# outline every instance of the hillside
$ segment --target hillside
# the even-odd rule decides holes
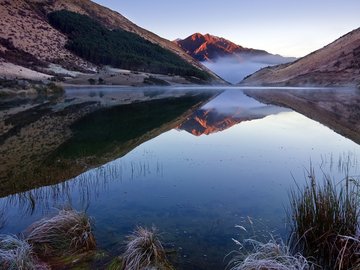
[[[12,1],[0,0],[0,15],[2,19],[0,23],[0,64],[9,63],[28,68],[40,73],[39,78],[44,73],[52,75],[59,74],[74,75],[68,70],[86,73],[96,73],[102,65],[110,64],[122,69],[129,69],[142,72],[179,75],[187,77],[191,77],[210,82],[222,82],[220,78],[185,53],[173,43],[137,26],[118,13],[87,0],[78,0],[74,1],[66,0],[18,0]],[[76,50],[70,45],[74,43],[74,35],[58,25],[49,23],[49,16],[62,10],[74,12],[84,21],[88,20],[98,30],[102,31],[108,37],[117,36],[118,40],[125,36],[123,47],[135,48],[126,55],[122,54],[124,61],[119,61],[115,64],[104,60],[109,59],[114,55],[101,55],[101,61]],[[101,43],[86,38],[94,33],[89,31],[83,35],[80,41],[82,48],[90,51],[102,51],[104,47],[93,47]],[[149,54],[151,59],[155,59],[159,55],[165,56],[156,63],[152,63],[139,54],[142,50],[146,47],[145,53]],[[73,26],[79,27],[85,25],[80,23]],[[106,45],[109,52],[113,47]],[[126,64],[132,60],[133,66]],[[78,32],[84,30],[77,28]],[[56,69],[51,65],[56,64]],[[18,77],[16,72],[13,77]],[[119,44],[115,42],[112,46]],[[72,22],[65,18],[65,21]],[[136,48],[137,53],[133,53]],[[119,33],[123,34],[120,38]],[[143,44],[143,48],[139,44]],[[0,68],[0,72],[4,69]],[[94,30],[94,27],[89,29]]]
[[[222,57],[231,56],[238,54],[246,54],[254,56],[257,55],[269,55],[266,51],[262,50],[258,50],[249,48],[245,48],[230,41],[226,39],[208,34],[203,35],[199,33],[196,33],[182,40],[180,39],[173,41],[188,54],[194,58],[200,61],[204,61],[215,60]]]
[[[332,43],[292,63],[265,68],[244,79],[241,83],[245,85],[276,85],[281,86],[285,85],[294,86],[335,86],[360,85],[360,28],[359,28],[343,36]]]
[[[179,39],[173,41],[188,54],[198,60],[209,69],[230,83],[237,84],[247,76],[265,67],[286,63],[296,60],[292,57],[284,57],[280,55],[274,55],[262,50],[247,48],[243,47],[223,38],[214,36],[209,34],[203,35],[199,33],[196,33],[183,40]]]

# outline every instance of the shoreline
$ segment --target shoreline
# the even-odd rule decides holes
[[[359,144],[360,144],[360,106],[360,94],[357,89],[349,89],[348,91],[338,88],[328,88],[327,91],[299,91],[291,90],[287,91],[265,90],[261,91],[255,90],[245,90],[244,93],[249,96],[263,103],[276,105],[289,108],[326,126],[345,137]]]

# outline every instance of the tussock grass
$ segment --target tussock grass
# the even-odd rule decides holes
[[[306,258],[299,254],[292,255],[292,254],[288,246],[287,246],[282,242],[278,243],[273,239],[266,243],[263,243],[252,239],[248,239],[244,241],[244,245],[236,241],[237,244],[240,245],[240,250],[239,255],[233,258],[229,263],[227,269],[232,270],[309,270],[313,269],[309,263]],[[246,245],[250,244],[251,248],[250,251],[243,251],[245,243]]]
[[[0,235],[0,269],[13,270],[45,270],[49,269],[46,265],[40,262],[39,261],[33,251],[32,247],[29,243],[24,240],[22,240],[15,236],[7,235]]]
[[[290,216],[292,228],[292,236],[290,240],[290,244],[293,249],[300,252],[307,258],[311,258],[324,269],[335,269],[339,270],[360,269],[360,244],[358,231],[359,227],[359,187],[354,179],[347,177],[337,185],[326,175],[321,183],[315,177],[314,169],[310,167],[309,176],[309,180],[304,188],[297,187],[299,189],[291,191],[290,197],[291,201],[291,211]]]
[[[58,215],[51,218],[46,218],[39,221],[30,226],[27,231],[27,241],[33,246],[35,253],[44,258],[53,257],[63,257],[83,253],[95,249],[96,245],[95,239],[92,232],[91,220],[83,213],[72,210],[61,210]]]
[[[164,248],[162,244],[159,239],[158,235],[154,227],[150,229],[145,228],[141,227],[137,227],[137,228],[132,234],[128,236],[128,239],[125,252],[122,256],[123,269],[126,270],[165,269],[173,269],[168,262],[166,258],[166,253]]]

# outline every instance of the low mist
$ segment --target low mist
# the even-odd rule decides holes
[[[262,68],[275,65],[286,63],[294,61],[297,58],[287,57],[283,57],[279,55],[272,55],[254,56],[243,54],[236,54],[238,55],[223,57],[219,58],[213,61],[208,61],[202,62],[205,66],[227,81],[233,84],[236,84],[243,80],[245,77],[257,71]]]

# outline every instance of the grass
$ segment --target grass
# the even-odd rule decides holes
[[[45,264],[40,262],[37,258],[33,250],[31,245],[27,242],[18,238],[19,237],[8,235],[0,235],[0,269],[15,270],[43,270],[50,269]]]
[[[324,269],[335,269],[339,270],[352,269],[360,269],[360,257],[359,224],[359,188],[356,184],[355,180],[347,176],[344,180],[336,184],[326,175],[321,183],[316,180],[313,168],[310,168],[309,175],[309,180],[304,188],[299,188],[292,191],[290,195],[291,203],[291,218],[292,232],[290,242],[291,247],[295,250],[300,252],[306,257],[311,258]]]
[[[0,209],[0,232],[5,226],[6,220],[5,213],[3,209]]]
[[[132,234],[128,236],[128,239],[125,252],[122,256],[122,261],[123,267],[122,269],[126,270],[155,269],[173,269],[168,262],[166,258],[166,253],[159,239],[155,228],[149,229],[141,227],[138,227]]]
[[[59,258],[72,255],[79,254],[95,249],[96,245],[95,239],[92,232],[92,227],[90,219],[83,213],[72,210],[61,210],[58,215],[51,218],[46,218],[39,221],[30,226],[28,229],[27,241],[33,246],[35,252],[42,258]]]
[[[251,239],[247,239],[244,244],[250,244],[252,250],[245,252],[241,252],[239,256],[237,256],[231,260],[228,266],[228,269],[233,270],[308,270],[313,269],[309,263],[306,258],[299,254],[292,255],[292,254],[288,246],[287,246],[282,242],[278,243],[273,239],[266,243],[262,243],[258,241]],[[240,247],[241,251],[245,246],[238,242],[237,243]]]

